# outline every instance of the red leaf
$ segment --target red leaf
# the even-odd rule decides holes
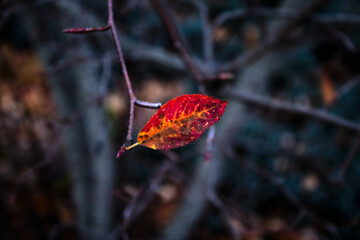
[[[190,143],[196,140],[208,128],[217,122],[221,117],[228,102],[207,96],[198,94],[194,94],[192,95],[185,95],[174,98],[162,106],[151,118],[139,133],[137,140],[138,142],[126,148],[128,150],[135,146],[140,144],[153,149],[166,150],[176,148]]]

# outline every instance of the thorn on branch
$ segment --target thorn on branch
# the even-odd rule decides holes
[[[110,29],[110,25],[105,25],[107,26],[97,27],[84,27],[74,28],[64,29],[63,31],[64,33],[77,34],[81,34],[93,32],[101,32],[106,31]]]

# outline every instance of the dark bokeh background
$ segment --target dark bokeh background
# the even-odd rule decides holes
[[[64,28],[102,26],[107,22],[107,1],[57,0],[2,0],[0,7],[0,239],[201,239],[291,240],[360,239],[360,110],[360,2],[356,0],[307,1],[297,0],[206,0],[146,1],[134,0],[114,2],[115,20],[135,94],[139,100],[164,103],[180,94],[198,93],[198,84],[174,46],[156,6],[164,6],[175,22],[186,49],[196,65],[204,75],[206,94],[229,100],[229,104],[223,117],[216,125],[213,145],[207,144],[208,133],[192,144],[169,152],[156,151],[142,147],[127,152],[119,159],[114,159],[118,148],[124,143],[128,125],[129,97],[110,32],[97,32],[80,35],[69,35],[62,32]],[[156,110],[135,107],[134,137]],[[203,161],[206,154],[211,154],[210,163]]]

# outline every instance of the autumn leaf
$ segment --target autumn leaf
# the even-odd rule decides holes
[[[202,133],[208,128],[217,122],[221,117],[225,110],[227,102],[204,95],[196,94],[190,94],[177,97],[169,101],[160,108],[151,118],[138,134],[137,143],[127,147],[126,146],[126,151],[138,145],[142,145],[153,149],[162,150],[167,150],[183,146],[192,142],[199,138]]]

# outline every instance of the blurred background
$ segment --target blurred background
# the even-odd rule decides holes
[[[356,0],[172,0],[115,0],[113,9],[117,30],[136,97],[144,101],[164,103],[178,95],[196,93],[203,88],[205,94],[230,101],[225,113],[215,127],[192,144],[170,151],[156,151],[140,146],[116,159],[117,150],[125,141],[129,119],[129,96],[110,31],[81,34],[64,34],[63,29],[78,27],[96,27],[107,25],[108,11],[106,1],[64,0],[1,0],[0,8],[0,239],[171,239],[218,240],[222,239],[283,240],[360,239],[360,31],[360,2]],[[156,111],[136,106],[133,138]],[[191,60],[189,65],[174,43],[178,39]],[[169,29],[179,33],[169,36]],[[192,63],[200,75],[190,68]]]

